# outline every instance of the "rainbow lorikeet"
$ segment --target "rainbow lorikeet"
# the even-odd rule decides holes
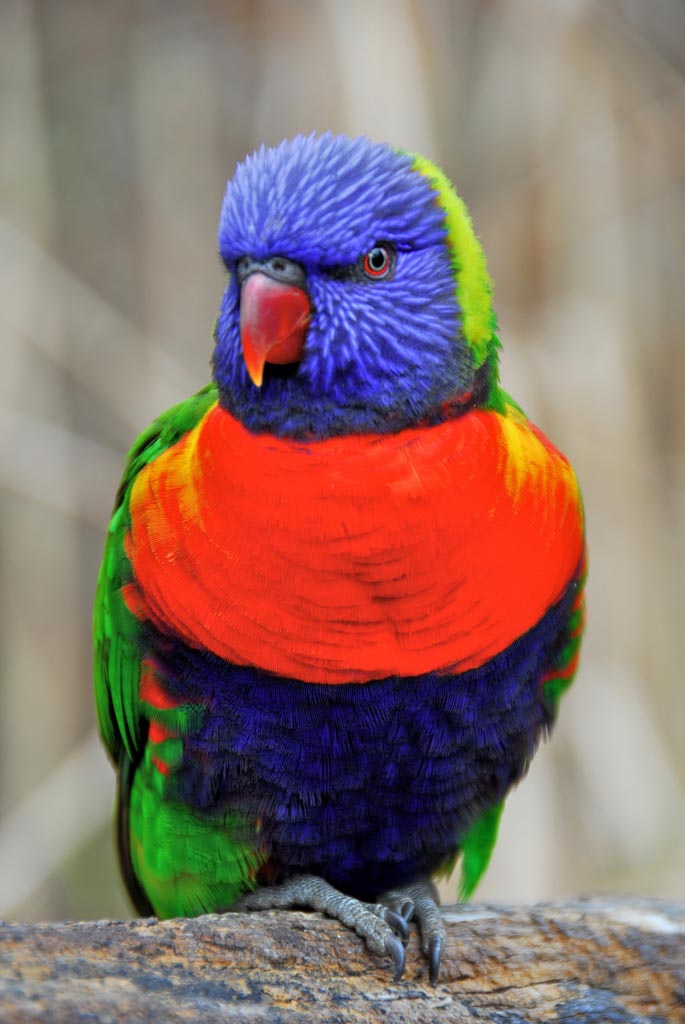
[[[488,863],[505,794],[522,777],[575,671],[583,623],[584,527],[578,485],[570,464],[499,386],[496,327],[485,260],[464,204],[441,171],[426,159],[387,146],[328,135],[295,138],[244,160],[228,185],[220,220],[218,246],[229,275],[215,327],[213,383],[157,419],[130,451],[111,521],[98,586],[95,617],[95,693],[101,734],[118,770],[118,838],[123,874],[138,912],[165,917],[240,909],[304,906],[330,913],[362,935],[372,951],[392,956],[397,977],[403,972],[408,919],[416,916],[432,979],[437,978],[444,933],[431,876],[462,858],[460,895],[467,899]]]

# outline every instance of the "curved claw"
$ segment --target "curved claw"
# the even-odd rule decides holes
[[[428,953],[429,971],[429,979],[432,984],[436,984],[439,977],[441,956],[443,945],[443,938],[440,936],[434,936],[430,941]]]
[[[410,899],[406,899],[402,905],[399,912],[403,919],[408,923],[412,920],[415,910],[415,906],[414,901]]]
[[[392,958],[394,966],[393,981],[399,981],[404,973],[406,959],[405,948],[401,941],[395,935],[388,935],[385,940],[385,950]]]
[[[397,934],[405,943],[409,938],[409,930],[407,921],[402,915],[398,914],[386,907],[383,913],[383,919]]]

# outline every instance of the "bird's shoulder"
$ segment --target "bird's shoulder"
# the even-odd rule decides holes
[[[127,455],[125,467],[115,500],[112,520],[115,520],[117,511],[124,507],[132,485],[143,468],[151,463],[179,441],[198,424],[205,414],[217,402],[217,389],[215,384],[210,383],[191,396],[167,410],[155,419],[138,437]]]

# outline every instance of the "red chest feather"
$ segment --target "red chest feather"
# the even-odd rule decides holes
[[[219,407],[213,407],[193,431],[143,470],[133,487],[127,551],[136,581],[126,598],[136,614],[234,663],[251,665],[311,682],[338,683],[478,667],[535,624],[560,595],[578,567],[583,549],[582,511],[574,474],[566,460],[530,425],[516,417],[476,411],[440,425],[391,435],[338,438],[307,444],[251,434]]]

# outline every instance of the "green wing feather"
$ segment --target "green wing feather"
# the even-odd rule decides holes
[[[110,523],[96,593],[94,616],[94,683],[97,718],[101,736],[114,761],[118,763],[122,747],[135,764],[140,746],[139,689],[140,653],[137,641],[140,624],[127,608],[121,593],[122,586],[131,581],[131,570],[124,548],[124,540],[130,524],[129,499],[132,486],[140,470],[177,442],[197,424],[217,398],[216,385],[210,384],[187,400],[171,408],[157,419],[140,435],[129,454]]]
[[[578,662],[585,621],[585,583],[587,575],[587,567],[585,562],[576,585],[577,592],[567,624],[561,640],[560,648],[549,671],[543,681],[543,691],[553,720],[556,719],[560,700],[573,681]]]
[[[470,899],[489,863],[497,837],[504,801],[502,801],[484,813],[473,823],[461,845],[460,879],[458,889],[458,897],[462,902]]]

